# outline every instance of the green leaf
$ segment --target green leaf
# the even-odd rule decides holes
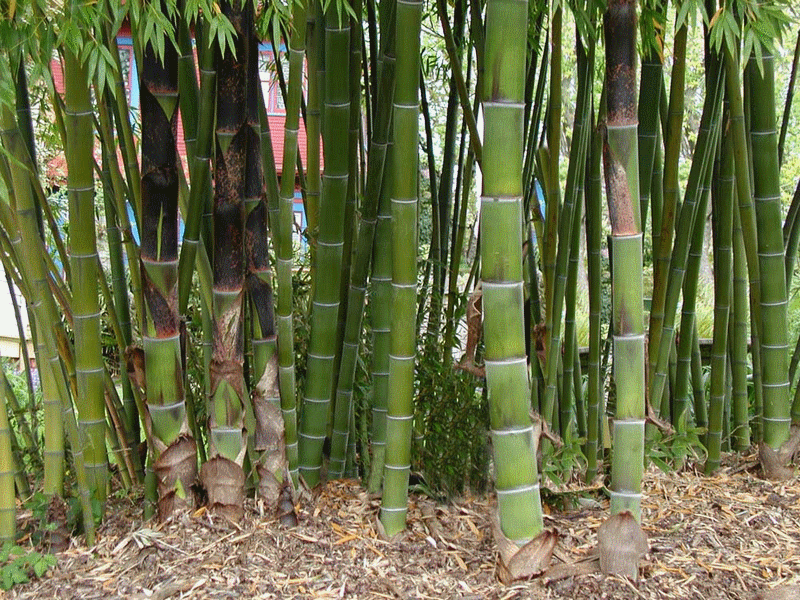
[[[47,561],[43,559],[37,561],[33,563],[33,570],[37,578],[43,577],[50,567]]]
[[[29,579],[26,573],[18,566],[12,565],[13,569],[11,574],[14,584],[27,583]]]

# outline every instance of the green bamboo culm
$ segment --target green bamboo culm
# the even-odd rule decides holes
[[[763,46],[759,65],[755,56],[750,58],[749,72],[750,96],[750,142],[752,149],[753,181],[753,194],[756,214],[758,255],[760,274],[760,311],[761,367],[763,398],[763,440],[771,448],[776,451],[788,438],[791,421],[788,370],[788,349],[787,292],[783,247],[781,195],[778,155],[778,134],[776,130],[774,56]]]
[[[10,181],[12,185],[16,202],[16,229],[8,228],[9,233],[16,231],[17,235],[11,240],[21,262],[21,272],[26,279],[31,297],[27,300],[33,307],[35,318],[34,326],[39,347],[37,355],[42,361],[41,377],[42,397],[42,406],[44,414],[44,473],[43,490],[46,495],[64,494],[64,424],[62,416],[62,402],[71,402],[68,395],[55,342],[54,327],[59,318],[52,293],[47,282],[46,266],[41,251],[41,243],[29,174],[23,167],[23,152],[27,153],[12,110],[7,107],[0,107],[0,128],[3,146],[17,161],[9,161]],[[2,68],[8,63],[0,63],[0,74],[10,72]]]
[[[706,435],[706,445],[708,456],[705,468],[706,473],[712,473],[719,467],[721,444],[726,372],[728,360],[728,347],[729,321],[731,314],[731,292],[734,274],[733,239],[733,232],[735,197],[732,139],[729,134],[723,138],[717,189],[712,192],[712,221],[714,245],[714,296],[715,300],[714,315],[714,329],[712,347],[711,382],[708,431]],[[732,376],[737,377],[735,360],[741,360],[743,352],[731,357]],[[734,436],[738,439],[743,434],[736,425]],[[743,343],[746,350],[746,338],[739,337],[734,340]],[[734,406],[732,410],[735,414],[738,408]],[[735,386],[733,392],[734,398],[737,392]]]
[[[248,424],[248,434],[252,436],[253,453],[250,457],[258,476],[259,496],[271,511],[278,511],[282,495],[290,499],[292,495],[285,455],[284,419],[281,410],[279,379],[279,367],[272,284],[272,271],[269,254],[268,213],[261,155],[259,110],[260,106],[258,63],[258,40],[253,34],[249,39],[249,47],[247,100],[248,136],[246,153],[245,194],[246,227],[245,236],[246,266],[246,287],[252,315],[252,360],[250,364],[252,376],[250,400],[253,414],[253,422]]]
[[[574,334],[574,297],[577,274],[577,228],[580,221],[580,202],[586,167],[586,155],[589,141],[588,114],[593,77],[594,53],[593,46],[586,48],[577,31],[576,48],[578,71],[578,92],[563,203],[560,212],[558,226],[558,238],[552,301],[547,349],[545,391],[543,415],[546,421],[552,420],[556,396],[556,389],[561,347],[561,314],[565,299],[569,298],[569,284],[573,284],[571,291],[573,297],[567,305],[564,326],[564,347],[562,393],[559,399],[561,435],[565,440],[570,437],[573,411],[572,393],[573,357],[576,346],[571,338]],[[570,275],[570,258],[574,251],[575,256],[574,269]]]
[[[304,198],[308,238],[313,241],[318,236],[319,212],[321,189],[321,131],[322,73],[324,68],[322,41],[324,26],[319,0],[308,0],[306,31],[306,51],[308,75],[307,80],[308,84],[305,121],[307,136],[306,192]],[[310,274],[313,285],[315,278],[316,248],[312,242],[309,249]]]
[[[688,28],[684,23],[675,33],[669,102],[664,137],[664,162],[661,204],[661,211],[652,211],[653,231],[652,237],[654,277],[648,333],[650,402],[657,407],[661,404],[661,393],[653,393],[664,319],[671,253],[680,193],[678,172],[683,125],[685,94],[686,51]]]
[[[484,114],[483,187],[481,199],[481,283],[483,290],[485,359],[500,525],[505,536],[520,546],[537,536],[543,529],[540,494],[535,451],[536,443],[529,414],[530,395],[524,337],[522,251],[522,175],[524,92],[526,58],[528,2],[516,0],[490,0],[487,6],[485,52],[486,72],[482,90]]]
[[[679,211],[676,231],[681,234],[676,236],[669,261],[668,277],[660,322],[661,333],[658,347],[649,347],[650,365],[653,370],[650,384],[653,398],[662,398],[669,377],[672,388],[674,377],[669,373],[672,357],[675,353],[674,344],[675,317],[680,294],[684,282],[690,248],[690,239],[696,219],[703,219],[698,214],[698,205],[702,200],[718,144],[716,136],[718,132],[722,91],[721,71],[717,67],[709,78],[709,89],[705,99],[692,162],[686,185],[684,200]],[[679,414],[673,414],[674,422],[683,417]],[[678,405],[679,410],[683,410],[684,403]],[[662,238],[664,233],[662,222]]]
[[[639,156],[640,212],[642,219],[642,231],[646,230],[646,219],[648,208],[651,203],[651,178],[656,152],[656,147],[659,142],[658,133],[661,95],[663,80],[663,52],[659,51],[663,44],[663,33],[655,27],[641,27],[642,43],[645,48],[641,69],[641,84],[639,92],[638,113],[639,124],[638,131]]]
[[[748,279],[750,314],[750,326],[752,357],[752,377],[755,401],[754,405],[755,417],[752,422],[752,432],[754,441],[762,441],[762,427],[761,416],[763,403],[761,382],[760,319],[760,296],[761,292],[759,263],[757,255],[757,235],[756,218],[752,194],[749,153],[746,129],[742,88],[738,56],[734,54],[728,44],[723,44],[725,83],[726,96],[730,106],[730,134],[733,138],[733,147],[738,215],[737,221],[744,247]]]
[[[307,16],[309,11],[308,1],[293,4],[292,17],[292,32],[289,45],[289,75],[286,102],[286,116],[284,134],[283,157],[277,213],[273,225],[273,237],[275,241],[278,290],[276,311],[280,393],[285,429],[286,451],[290,475],[296,480],[298,472],[297,416],[296,403],[294,356],[294,335],[292,309],[293,235],[293,210],[295,179],[294,175],[297,163],[298,137]]]
[[[698,192],[696,215],[692,229],[690,233],[689,250],[686,263],[686,270],[683,280],[683,302],[681,310],[680,339],[678,343],[675,383],[673,398],[672,420],[678,434],[685,434],[690,420],[689,397],[691,390],[691,367],[696,330],[695,318],[698,280],[705,230],[705,219],[710,193],[709,186],[714,170],[708,165],[704,174],[704,182]],[[718,348],[724,355],[725,349],[725,341]],[[711,141],[715,145],[719,133],[715,133]],[[680,463],[683,459],[679,452],[676,460]],[[724,383],[725,364],[722,370]],[[727,331],[727,322],[724,323]]]
[[[7,390],[10,390],[10,386],[5,385],[6,381],[5,374],[0,372],[4,385],[0,386],[0,397],[2,401],[0,405],[0,543],[14,543],[16,530],[15,463],[14,456],[12,452],[12,433],[9,422],[6,398]]]
[[[218,49],[217,62],[218,81],[217,100],[215,180],[213,216],[213,351],[211,360],[210,459],[202,466],[200,478],[208,493],[210,506],[236,520],[241,519],[245,476],[242,467],[246,450],[244,431],[244,410],[247,392],[243,369],[243,298],[244,294],[245,162],[249,128],[247,113],[247,62],[249,58],[249,43],[252,32],[252,5],[222,2],[222,10],[235,29],[234,44],[223,53]]]
[[[392,232],[391,195],[394,179],[394,144],[390,141],[387,145],[385,169],[386,174],[380,193],[375,235],[376,240],[373,253],[370,293],[372,340],[373,347],[371,373],[373,384],[372,404],[371,409],[372,421],[370,437],[371,449],[371,458],[368,488],[372,493],[377,493],[382,487],[386,445],[386,422],[388,390],[390,330],[392,308],[391,304],[392,254],[391,238]]]
[[[394,123],[393,189],[391,200],[392,285],[387,414],[386,419],[386,449],[384,471],[384,487],[380,518],[387,534],[391,537],[405,528],[408,505],[407,492],[410,471],[416,344],[417,257],[418,221],[418,129],[419,107],[418,89],[422,0],[399,0],[396,6],[396,63],[393,119]]]
[[[644,342],[642,256],[642,236],[639,212],[638,153],[636,98],[636,3],[629,0],[610,2],[605,16],[607,115],[603,155],[607,196],[612,232],[613,267],[612,271],[614,379],[617,393],[613,435],[612,473],[610,490],[612,515],[627,511],[641,521],[641,484],[644,456]]]
[[[198,61],[200,77],[200,89],[196,105],[192,105],[180,94],[181,113],[196,112],[194,118],[185,120],[184,128],[191,122],[196,122],[196,132],[191,154],[187,146],[187,156],[189,164],[190,187],[178,268],[178,314],[184,314],[188,306],[194,272],[202,274],[202,269],[195,269],[197,263],[204,261],[200,247],[202,241],[208,246],[212,240],[207,239],[201,240],[201,229],[206,200],[212,196],[211,179],[211,156],[213,151],[216,81],[214,45],[202,42],[206,34],[199,34]],[[179,90],[182,90],[181,76],[189,81],[189,88],[194,88],[194,80],[181,71],[181,63],[186,61],[179,60]],[[204,313],[210,309],[206,304],[204,284],[201,279],[201,300]],[[200,32],[207,27],[204,23],[197,23],[197,31]]]
[[[600,362],[601,346],[601,321],[602,299],[601,277],[602,185],[601,165],[603,137],[600,128],[588,123],[591,128],[591,145],[587,161],[585,193],[587,267],[589,286],[589,339],[587,409],[587,437],[585,453],[587,459],[586,482],[591,483],[598,474],[598,450],[602,430],[600,426],[602,417],[603,381]]]
[[[559,272],[558,250],[561,250],[561,260],[565,261],[571,220],[569,212],[566,219],[562,219],[562,212],[560,192],[560,170],[561,110],[562,36],[563,8],[555,5],[550,17],[550,71],[546,134],[547,151],[542,153],[544,165],[542,169],[546,200],[544,245],[542,255],[545,296],[545,328],[546,332],[545,347],[546,356],[542,369],[545,373],[545,385],[541,410],[544,420],[549,424],[554,424],[554,414],[557,397],[557,374],[560,361],[561,339],[561,313],[563,302],[563,279],[558,276],[566,271],[563,263]],[[565,234],[559,248],[559,234],[563,228]]]
[[[23,265],[23,289],[27,289],[30,295],[27,299],[34,309],[37,346],[37,355],[43,359],[41,372],[44,416],[44,454],[45,472],[43,489],[46,495],[62,495],[64,491],[64,467],[65,429],[69,437],[87,544],[94,544],[94,523],[88,478],[84,462],[84,454],[65,374],[65,366],[59,354],[59,340],[66,342],[66,337],[47,277],[43,248],[36,219],[30,172],[24,166],[28,156],[11,107],[3,106],[0,110],[0,128],[4,147],[15,160],[9,162],[9,179],[16,201],[17,225],[3,219],[7,232],[20,232],[11,242]],[[9,72],[0,61],[0,78]]]
[[[729,337],[730,356],[732,373],[732,404],[734,448],[739,451],[746,451],[751,445],[751,436],[747,374],[748,367],[747,346],[748,318],[747,279],[747,268],[745,262],[745,252],[739,213],[734,206],[733,229],[733,274],[731,300],[732,305],[730,318],[731,322],[731,333]]]
[[[341,24],[335,8],[331,3],[326,19],[325,34],[326,65],[323,134],[325,153],[325,169],[320,209],[319,236],[317,242],[316,266],[305,394],[300,423],[299,469],[307,484],[313,487],[320,482],[323,445],[327,433],[328,417],[335,381],[335,367],[337,363],[338,318],[340,298],[345,206],[349,175],[347,144],[349,125],[350,99],[348,74],[350,37],[349,20],[343,16]]]
[[[331,478],[344,476],[345,452],[348,441],[348,430],[347,421],[352,410],[353,384],[358,356],[359,341],[361,334],[367,278],[374,245],[380,192],[383,185],[387,150],[394,81],[394,57],[385,54],[380,60],[381,70],[379,81],[377,112],[373,117],[374,122],[369,154],[366,185],[359,226],[355,257],[349,282],[346,325],[344,333],[341,364],[338,377],[329,474]],[[394,33],[394,25],[389,24],[390,32]]]
[[[89,485],[95,498],[104,503],[106,495],[108,468],[107,464],[104,383],[104,366],[101,352],[96,233],[95,234],[93,158],[94,138],[92,108],[87,68],[78,57],[69,50],[65,54],[65,107],[67,179],[70,229],[69,242],[70,265],[72,273],[72,302],[75,349],[77,394],[76,399],[81,432],[84,437],[85,466]]]
[[[132,342],[132,328],[130,302],[126,272],[123,257],[123,236],[120,220],[118,216],[114,197],[115,193],[111,171],[118,168],[118,164],[112,164],[110,146],[103,137],[103,191],[106,226],[111,274],[111,285],[114,308],[118,316],[120,331],[122,337],[121,350],[127,348]],[[133,389],[127,370],[123,368],[120,372],[125,422],[129,445],[133,448],[140,442],[139,416]],[[111,94],[107,89],[103,103],[107,108],[107,114],[110,114]],[[108,119],[109,129],[112,128]]]

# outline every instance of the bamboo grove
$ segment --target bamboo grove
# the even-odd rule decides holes
[[[164,520],[203,501],[213,511],[239,521],[254,494],[286,525],[295,525],[296,489],[339,478],[359,478],[370,492],[381,494],[380,524],[389,538],[404,530],[410,485],[452,494],[494,483],[502,577],[514,579],[545,569],[556,538],[543,527],[542,510],[549,488],[563,484],[605,491],[610,499],[609,540],[640,537],[642,477],[648,461],[675,470],[695,462],[713,474],[724,452],[745,452],[757,445],[765,478],[792,477],[790,460],[800,440],[800,334],[792,309],[800,228],[799,169],[789,167],[797,124],[792,102],[799,53],[784,45],[798,18],[786,1],[553,0],[349,0],[276,2],[191,0],[67,2],[1,2],[0,105],[0,256],[9,283],[25,300],[14,305],[23,349],[29,348],[21,317],[27,316],[40,390],[14,388],[4,362],[0,424],[0,539],[15,537],[15,500],[35,491],[79,498],[88,543],[112,489],[145,496],[144,514]],[[117,40],[121,27],[130,27],[139,103],[132,108]],[[270,127],[265,72],[281,99],[282,128]],[[55,149],[63,183],[56,184],[42,154]],[[611,562],[604,569],[636,575],[636,567]],[[298,224],[292,214],[301,198],[305,220]],[[702,328],[702,310],[714,326]]]

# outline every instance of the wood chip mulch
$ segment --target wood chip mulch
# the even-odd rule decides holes
[[[259,506],[251,502],[244,524],[236,527],[201,510],[162,525],[141,521],[141,510],[127,500],[111,506],[95,547],[87,548],[74,541],[69,549],[58,555],[58,564],[42,579],[7,591],[7,598],[81,600],[123,598],[136,600],[258,598],[494,599],[535,598],[576,599],[589,598],[800,600],[800,480],[777,484],[758,479],[752,455],[708,478],[694,471],[666,474],[652,468],[646,472],[643,521],[650,548],[642,566],[638,583],[601,575],[594,554],[597,528],[608,515],[607,501],[583,500],[568,512],[547,511],[546,525],[558,531],[559,539],[550,570],[543,577],[506,586],[497,581],[497,555],[491,532],[492,499],[468,498],[444,506],[420,495],[411,498],[407,531],[392,542],[381,539],[375,522],[380,504],[353,481],[331,482],[315,495],[301,496],[298,508],[300,526],[290,530],[259,514]]]

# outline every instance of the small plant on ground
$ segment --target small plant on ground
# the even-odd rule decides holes
[[[28,550],[15,544],[6,543],[0,551],[0,586],[4,590],[9,590],[15,585],[29,582],[33,578],[42,578],[48,570],[56,564],[56,557],[51,554],[44,554],[40,552]]]

